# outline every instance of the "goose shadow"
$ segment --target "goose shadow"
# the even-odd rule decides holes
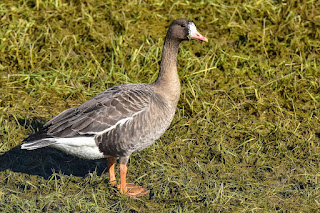
[[[55,172],[60,172],[65,175],[71,175],[76,176],[83,177],[87,176],[90,172],[96,172],[100,176],[106,171],[107,167],[107,159],[91,160],[86,160],[71,156],[61,151],[48,147],[30,151],[26,150],[22,150],[20,144],[0,156],[0,171],[3,171],[9,169],[13,171],[27,174],[32,175],[37,175],[47,179]],[[19,120],[20,125],[21,125],[28,129],[31,126],[34,130],[38,130],[44,124],[44,120],[40,118],[32,120],[24,119]]]

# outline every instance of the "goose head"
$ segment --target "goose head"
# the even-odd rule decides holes
[[[176,39],[180,41],[180,42],[186,40],[198,40],[208,42],[208,39],[202,35],[198,32],[194,23],[187,19],[181,18],[173,21],[170,26],[168,31],[167,36],[168,37],[172,39]]]

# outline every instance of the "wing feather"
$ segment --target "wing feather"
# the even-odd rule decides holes
[[[104,131],[113,126],[123,119],[129,118],[149,108],[150,100],[153,93],[146,84],[126,84],[111,88],[102,93],[101,93],[79,106],[79,107],[68,109],[56,116],[44,125],[47,131],[48,136],[59,137],[71,137],[80,136],[84,134],[95,134]]]

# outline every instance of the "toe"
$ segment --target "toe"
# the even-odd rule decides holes
[[[126,195],[132,197],[140,197],[148,194],[149,192],[150,191],[146,189],[141,187],[134,187],[136,188],[131,188],[127,190]]]
[[[149,192],[149,190],[136,185],[132,183],[127,183],[126,186],[126,191],[125,195],[129,196],[130,197],[140,197],[148,194]],[[120,185],[117,185],[117,188],[120,189]]]
[[[114,181],[110,181],[109,184],[112,186],[116,186],[117,185],[117,181],[115,179]]]

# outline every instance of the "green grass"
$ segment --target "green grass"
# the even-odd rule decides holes
[[[0,208],[2,212],[160,212],[317,212],[320,208],[320,70],[320,1],[235,1],[137,1],[131,0],[114,2],[98,0],[75,1],[5,0],[0,3]],[[156,79],[164,36],[171,21],[182,16],[194,21],[199,31],[209,39],[209,43],[185,42],[180,48],[178,59],[182,91],[176,115],[170,129],[152,146],[131,156],[128,171],[128,180],[151,189],[150,196],[134,199],[119,195],[114,188],[107,186],[106,160],[90,161],[78,159],[52,149],[46,148],[30,152],[20,150],[21,141],[55,115],[70,107],[77,106],[102,91],[115,85],[128,82],[151,82]]]

